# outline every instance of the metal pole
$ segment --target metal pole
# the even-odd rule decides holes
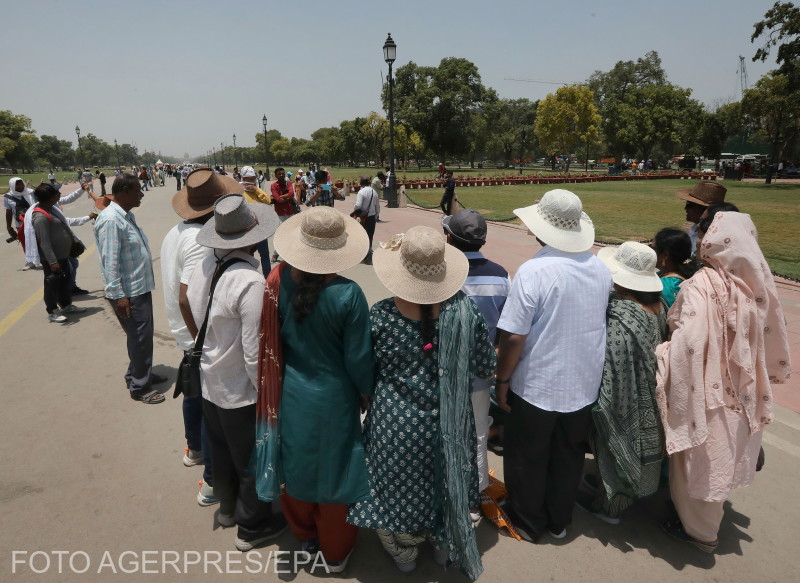
[[[522,169],[524,153],[525,130],[523,126],[521,133],[520,158],[519,156],[519,175],[522,175],[523,171]]]
[[[389,64],[389,76],[388,80],[389,86],[389,120],[390,142],[389,146],[390,164],[390,175],[387,187],[389,191],[387,198],[389,208],[398,208],[399,206],[396,188],[395,161],[394,140],[393,100],[393,86],[392,61]]]
[[[220,152],[222,165],[222,169],[224,170],[225,164],[224,151],[224,147],[222,141],[220,144],[221,148]]]
[[[119,171],[121,167],[120,163],[118,145],[116,138],[114,141],[116,155],[117,163],[117,168]]]
[[[233,138],[234,156],[234,164],[235,168],[238,168],[238,153],[236,147],[236,134],[233,134]]]
[[[265,169],[266,181],[270,180],[270,174],[268,162],[268,158],[267,135],[267,126],[265,120],[263,125],[264,135],[265,159]],[[266,120],[266,117],[263,119]]]

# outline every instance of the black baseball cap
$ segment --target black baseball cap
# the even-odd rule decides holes
[[[442,226],[447,232],[460,241],[472,245],[482,245],[486,243],[487,225],[485,218],[477,211],[473,209],[462,209],[453,215],[443,217],[442,221]]]

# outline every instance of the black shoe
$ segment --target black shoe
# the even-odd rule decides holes
[[[76,287],[72,289],[71,294],[74,296],[83,295],[87,295],[90,293],[89,291],[79,287]]]
[[[167,382],[169,379],[165,376],[154,373],[151,373],[151,384],[161,384]]]
[[[288,529],[288,524],[285,518],[282,514],[277,514],[272,517],[270,525],[252,538],[247,540],[243,539],[238,536],[235,539],[235,547],[242,552],[246,552],[267,542],[283,534]]]
[[[509,503],[500,506],[508,517],[517,533],[523,540],[536,544],[538,542],[541,535],[527,526],[525,522],[513,509]]]

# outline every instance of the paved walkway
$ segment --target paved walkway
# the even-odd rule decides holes
[[[68,325],[48,324],[41,300],[42,272],[22,272],[23,256],[17,243],[0,247],[0,271],[4,274],[0,299],[0,352],[3,356],[0,463],[4,469],[0,480],[0,581],[113,581],[127,569],[130,581],[276,581],[274,552],[296,550],[297,544],[288,533],[246,559],[233,549],[233,531],[214,527],[213,508],[200,508],[194,501],[202,468],[185,468],[181,462],[184,445],[181,403],[169,397],[164,405],[148,406],[130,401],[122,379],[126,362],[124,334],[101,294],[102,287],[90,224],[76,229],[88,246],[77,279],[93,295],[75,300],[88,311]],[[735,491],[726,506],[718,553],[712,556],[667,538],[656,525],[665,516],[662,496],[645,500],[631,508],[615,528],[577,510],[565,540],[545,539],[537,546],[500,536],[486,521],[476,531],[485,569],[482,581],[633,581],[643,577],[661,582],[712,581],[783,581],[797,579],[795,525],[800,523],[800,506],[795,502],[800,473],[800,415],[778,405],[776,421],[765,434],[766,468],[751,487]],[[165,233],[178,221],[169,204],[174,191],[171,187],[150,189],[135,216],[150,240],[156,262],[155,323],[155,371],[174,380],[180,353],[168,333],[160,280],[159,249]],[[343,580],[370,583],[467,581],[460,573],[435,566],[430,548],[423,548],[415,574],[401,575],[385,555],[373,533],[363,530]],[[513,271],[536,251],[535,241],[519,228],[492,225],[485,253]],[[419,209],[385,209],[375,237],[380,241],[415,224],[438,226],[440,214]],[[376,280],[372,267],[359,265],[345,273],[363,287],[371,303],[390,294]],[[798,367],[799,292],[788,288],[781,291],[794,340],[794,364]],[[68,217],[89,212],[86,199],[65,208]],[[502,460],[490,453],[490,464],[502,480]],[[198,557],[222,564],[191,564]],[[67,551],[58,575],[58,551]],[[336,204],[344,211],[352,204],[352,198]],[[313,581],[310,574],[300,573],[297,582]],[[180,573],[168,562],[177,556]],[[89,559],[87,573],[79,574]]]

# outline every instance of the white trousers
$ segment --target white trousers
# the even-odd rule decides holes
[[[471,392],[471,399],[475,423],[477,442],[477,461],[479,481],[479,491],[483,491],[489,485],[488,470],[488,456],[487,443],[488,433],[492,420],[489,415],[490,403],[490,391],[486,389]]]

